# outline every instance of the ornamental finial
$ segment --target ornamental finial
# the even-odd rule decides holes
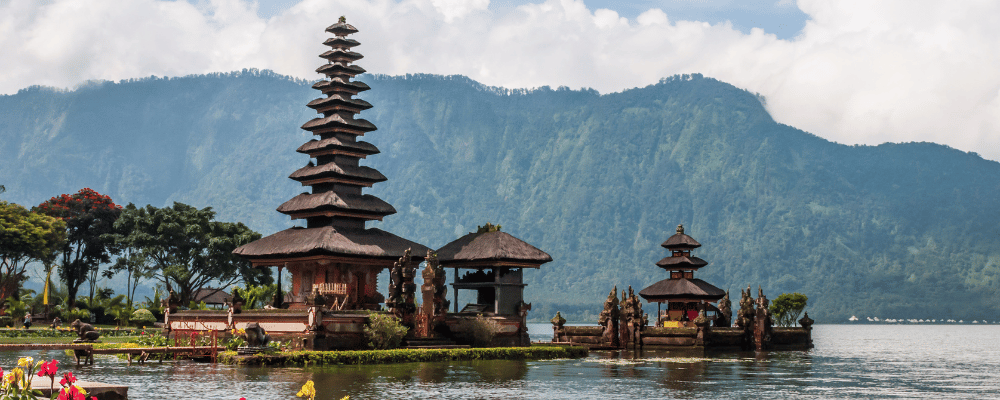
[[[346,23],[346,17],[344,16],[340,16],[339,18],[339,22],[342,23]]]
[[[677,227],[676,232],[678,234],[684,234],[684,229],[683,225],[679,224]]]

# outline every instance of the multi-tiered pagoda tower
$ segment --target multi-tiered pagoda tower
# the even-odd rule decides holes
[[[312,189],[285,202],[277,210],[295,219],[305,219],[307,226],[290,228],[240,247],[233,252],[250,260],[254,266],[278,266],[280,274],[286,267],[292,276],[292,290],[284,297],[292,308],[303,307],[314,290],[333,299],[339,308],[376,308],[385,298],[378,292],[377,274],[400,258],[410,248],[415,262],[429,250],[424,246],[375,228],[366,229],[366,222],[383,218],[396,212],[391,205],[375,196],[363,193],[363,189],[388,179],[378,171],[360,164],[360,159],[380,152],[374,145],[356,139],[377,129],[371,122],[354,117],[373,105],[353,97],[371,87],[352,78],[366,70],[352,63],[364,57],[351,49],[361,43],[346,37],[358,31],[342,17],[339,22],[325,29],[333,36],[323,43],[332,48],[319,56],[328,62],[316,70],[327,77],[312,86],[325,95],[307,104],[321,115],[301,127],[317,136],[297,149],[311,158],[307,165],[291,174],[290,178]]]
[[[659,316],[658,322],[669,320],[679,322],[693,321],[700,310],[713,311],[718,310],[710,304],[716,302],[725,296],[724,291],[702,280],[693,277],[695,271],[707,265],[705,260],[690,255],[692,250],[701,247],[700,243],[685,233],[682,225],[677,225],[676,234],[667,239],[661,246],[669,250],[671,255],[660,260],[656,265],[668,271],[670,275],[668,279],[660,281],[640,291],[639,295],[650,302],[658,302],[658,309],[662,303],[667,303],[667,309],[665,313],[658,311]]]

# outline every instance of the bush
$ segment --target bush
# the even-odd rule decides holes
[[[369,346],[375,349],[391,349],[398,348],[409,329],[402,325],[399,320],[390,315],[384,314],[372,314],[368,317],[369,321],[364,328],[364,333],[369,342]]]
[[[240,357],[233,351],[219,353],[219,361],[228,364],[255,365],[348,365],[447,361],[470,360],[529,360],[588,357],[588,348],[575,346],[562,347],[532,347],[474,349],[407,349],[351,351],[288,351],[277,354],[262,354]]]
[[[492,319],[485,317],[480,313],[472,322],[472,330],[475,347],[487,347],[493,345],[496,334],[500,331],[500,327],[499,323]]]
[[[90,311],[86,309],[80,308],[66,311],[65,310],[62,314],[66,317],[62,319],[66,323],[71,323],[77,319],[78,319],[85,323],[89,323],[91,315]]]
[[[131,321],[139,327],[143,328],[156,322],[156,318],[149,310],[143,309],[138,309],[131,315]]]

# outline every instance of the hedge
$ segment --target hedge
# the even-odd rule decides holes
[[[566,358],[580,358],[588,356],[588,351],[585,347],[571,346],[540,347],[516,347],[453,349],[406,349],[384,350],[342,351],[289,351],[273,354],[261,354],[245,356],[238,356],[233,350],[219,353],[219,362],[228,364],[251,365],[348,365],[469,360],[532,360]]]

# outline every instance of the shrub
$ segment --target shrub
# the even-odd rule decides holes
[[[86,309],[80,308],[64,311],[63,314],[66,317],[62,320],[67,323],[70,323],[77,319],[81,320],[82,322],[89,323],[91,315],[90,311]]]
[[[496,334],[500,331],[500,327],[499,323],[492,319],[485,317],[480,313],[472,322],[472,330],[475,346],[480,347],[487,347],[493,345]]]
[[[402,325],[399,320],[390,315],[384,314],[372,314],[368,318],[369,322],[364,328],[364,333],[369,342],[369,346],[375,349],[391,349],[398,348],[409,329]]]
[[[148,325],[152,325],[156,320],[155,316],[148,310],[144,309],[138,309],[131,315],[131,321],[139,327],[142,328]]]

